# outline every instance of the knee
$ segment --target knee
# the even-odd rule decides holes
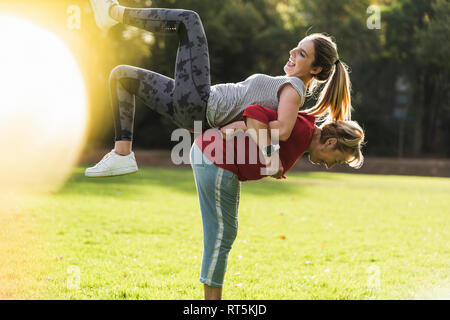
[[[200,21],[200,17],[198,13],[194,11],[190,10],[184,10],[182,14],[182,16],[186,19],[184,20],[191,21]]]
[[[128,67],[129,66],[123,65],[119,65],[115,67],[111,71],[109,79],[111,83],[111,81],[119,79],[124,76]]]
[[[237,237],[237,227],[230,227],[224,235],[223,240],[221,245],[224,250],[228,252],[230,251],[234,242]]]

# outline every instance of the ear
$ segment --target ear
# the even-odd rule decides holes
[[[328,138],[325,143],[326,146],[328,147],[332,147],[336,146],[337,142],[337,139],[335,138]]]
[[[313,76],[319,74],[320,74],[321,70],[322,72],[322,67],[319,66],[317,67],[312,68],[310,72],[312,76],[313,74]]]

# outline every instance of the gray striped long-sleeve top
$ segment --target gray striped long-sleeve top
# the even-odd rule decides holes
[[[284,84],[289,83],[294,87],[300,96],[302,106],[304,102],[306,90],[305,86],[299,78],[286,76],[278,76],[274,77],[262,74],[254,74],[244,81],[237,83],[231,83],[212,85],[206,112],[206,117],[208,122],[211,127],[219,127],[235,121],[241,120],[245,108],[249,105],[255,104],[272,109],[277,110],[279,101],[279,90]]]

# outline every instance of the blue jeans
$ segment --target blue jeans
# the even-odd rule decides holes
[[[200,206],[202,217],[203,233],[204,237],[203,242],[203,254],[201,270],[200,282],[215,287],[222,287],[227,264],[228,256],[237,235],[238,227],[238,211],[240,192],[240,182],[235,174],[227,170],[221,168],[212,163],[202,152],[198,146],[194,143],[191,149],[190,156],[191,165],[193,170]]]

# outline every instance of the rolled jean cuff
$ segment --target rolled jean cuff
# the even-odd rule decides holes
[[[223,287],[223,283],[220,283],[220,284],[209,279],[206,279],[202,277],[200,277],[199,281],[202,283],[212,287],[216,287],[221,288]]]

